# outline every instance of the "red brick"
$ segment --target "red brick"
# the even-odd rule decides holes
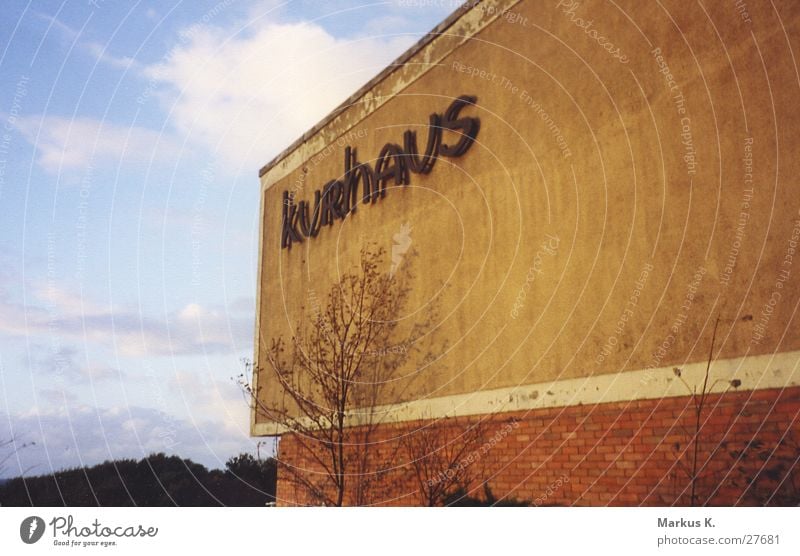
[[[660,505],[676,503],[675,497],[687,483],[685,475],[675,466],[676,458],[688,459],[694,424],[694,409],[687,397],[572,407],[503,414],[489,418],[499,431],[512,418],[518,419],[519,426],[480,458],[474,465],[489,477],[494,495],[530,500],[544,492],[561,474],[570,476],[570,482],[559,488],[547,502],[568,505]],[[711,451],[725,441],[731,446],[745,446],[751,439],[774,445],[800,413],[800,387],[790,389],[735,393],[709,397],[703,416],[704,425],[700,435],[700,462],[705,461]],[[398,505],[411,505],[419,503],[417,482],[409,466],[389,472],[381,486],[384,498],[372,502]],[[402,465],[405,456],[396,456],[398,438],[418,423],[386,425],[375,433],[384,457],[392,457]],[[312,470],[317,468],[292,435],[285,435],[280,442],[280,457],[298,468]],[[280,504],[309,503],[301,489],[295,489],[281,472],[279,476],[278,495]],[[724,476],[732,465],[724,450],[719,450],[707,467],[708,476]],[[729,483],[719,490],[710,503],[722,505],[735,502],[742,492]],[[684,495],[677,503],[689,503]],[[680,443],[680,450],[674,450],[674,443]]]

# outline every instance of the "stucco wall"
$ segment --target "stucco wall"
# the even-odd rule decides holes
[[[262,236],[256,358],[261,366],[271,338],[289,336],[302,311],[321,301],[340,271],[349,268],[366,238],[391,251],[404,224],[410,248],[401,259],[416,275],[406,318],[436,302],[441,316],[437,331],[443,357],[419,373],[409,365],[409,382],[383,403],[447,396],[706,361],[714,322],[718,316],[717,357],[730,359],[800,350],[796,311],[800,295],[800,260],[794,251],[800,233],[798,75],[794,54],[800,37],[800,5],[793,2],[747,2],[747,19],[733,2],[683,3],[604,2],[506,1],[481,4],[443,30],[444,35],[422,47],[401,69],[372,85],[371,89],[262,173]],[[439,158],[429,175],[411,174],[409,186],[390,187],[385,196],[290,249],[281,249],[281,212],[283,191],[296,191],[295,200],[313,201],[313,192],[343,173],[344,145],[356,148],[360,162],[374,161],[385,142],[402,143],[404,129],[415,129],[423,149],[429,113],[444,111],[454,98],[464,94],[477,96],[476,105],[463,108],[462,115],[481,118],[476,143],[461,158]],[[257,378],[265,396],[279,395],[266,372]],[[743,389],[759,388],[758,376],[742,384]],[[798,367],[790,363],[785,374],[795,381]]]

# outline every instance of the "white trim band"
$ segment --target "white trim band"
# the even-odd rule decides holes
[[[674,373],[674,366],[663,367],[510,387],[419,400],[376,407],[373,415],[383,423],[402,422],[448,417],[492,414],[581,405],[592,405],[619,402],[687,396],[692,393]],[[736,391],[747,391],[800,386],[800,351],[714,360],[709,375],[709,393],[719,393],[731,388],[730,380],[737,379],[742,382]],[[695,362],[680,366],[683,380],[691,387],[702,388],[707,362]],[[287,432],[274,423],[256,423],[252,431],[253,436],[269,436]],[[355,416],[353,424],[358,424]]]

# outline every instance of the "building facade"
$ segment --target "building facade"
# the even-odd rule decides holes
[[[416,505],[426,503],[413,462],[398,448],[421,431],[480,425],[481,437],[426,481],[432,484],[469,467],[462,493],[494,500],[514,499],[538,505],[796,504],[800,487],[800,338],[797,308],[800,301],[800,196],[798,147],[800,75],[794,53],[800,43],[800,6],[791,1],[710,3],[498,0],[466,3],[415,46],[261,170],[261,220],[254,384],[260,401],[283,400],[282,385],[269,370],[269,347],[319,312],[331,287],[353,265],[367,242],[384,248],[386,272],[408,269],[411,292],[399,318],[406,324],[433,317],[422,351],[435,357],[408,357],[376,403],[383,417],[370,438],[376,455],[394,463],[368,476],[374,493],[367,501],[348,490],[344,503]],[[255,436],[280,435],[279,459],[311,477],[322,470],[296,433],[254,410],[250,429]],[[278,483],[279,505],[318,503],[284,473]],[[464,436],[442,434],[450,447]]]

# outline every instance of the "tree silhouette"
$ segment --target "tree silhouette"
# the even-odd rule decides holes
[[[280,469],[316,504],[339,506],[348,503],[367,504],[377,495],[373,492],[390,466],[393,454],[379,457],[372,437],[387,415],[378,406],[399,395],[390,388],[390,381],[414,353],[416,363],[423,365],[430,361],[431,353],[423,354],[418,341],[430,327],[435,315],[434,308],[405,326],[401,326],[401,315],[410,294],[410,261],[401,267],[394,260],[390,271],[386,272],[385,249],[366,247],[361,250],[358,265],[352,272],[345,273],[331,288],[323,307],[316,308],[311,319],[302,318],[290,340],[273,338],[267,352],[265,368],[251,370],[269,374],[280,388],[280,395],[267,399],[252,388],[249,378],[251,368],[239,377],[239,383],[248,395],[253,410],[288,433],[292,433],[306,459],[315,469],[301,469],[279,459]]]
[[[228,459],[226,471],[212,470],[190,460],[158,453],[139,460],[125,459],[104,462],[95,466],[61,470],[48,475],[12,478],[0,487],[0,506],[204,506],[264,506],[275,499],[276,463],[273,459],[257,460],[247,453]]]
[[[418,489],[417,493],[422,505],[435,506],[446,504],[456,492],[467,492],[472,484],[484,475],[483,456],[486,452],[481,450],[485,435],[485,425],[481,422],[463,422],[449,417],[435,421],[430,421],[402,437],[401,442],[402,449],[413,471]]]

